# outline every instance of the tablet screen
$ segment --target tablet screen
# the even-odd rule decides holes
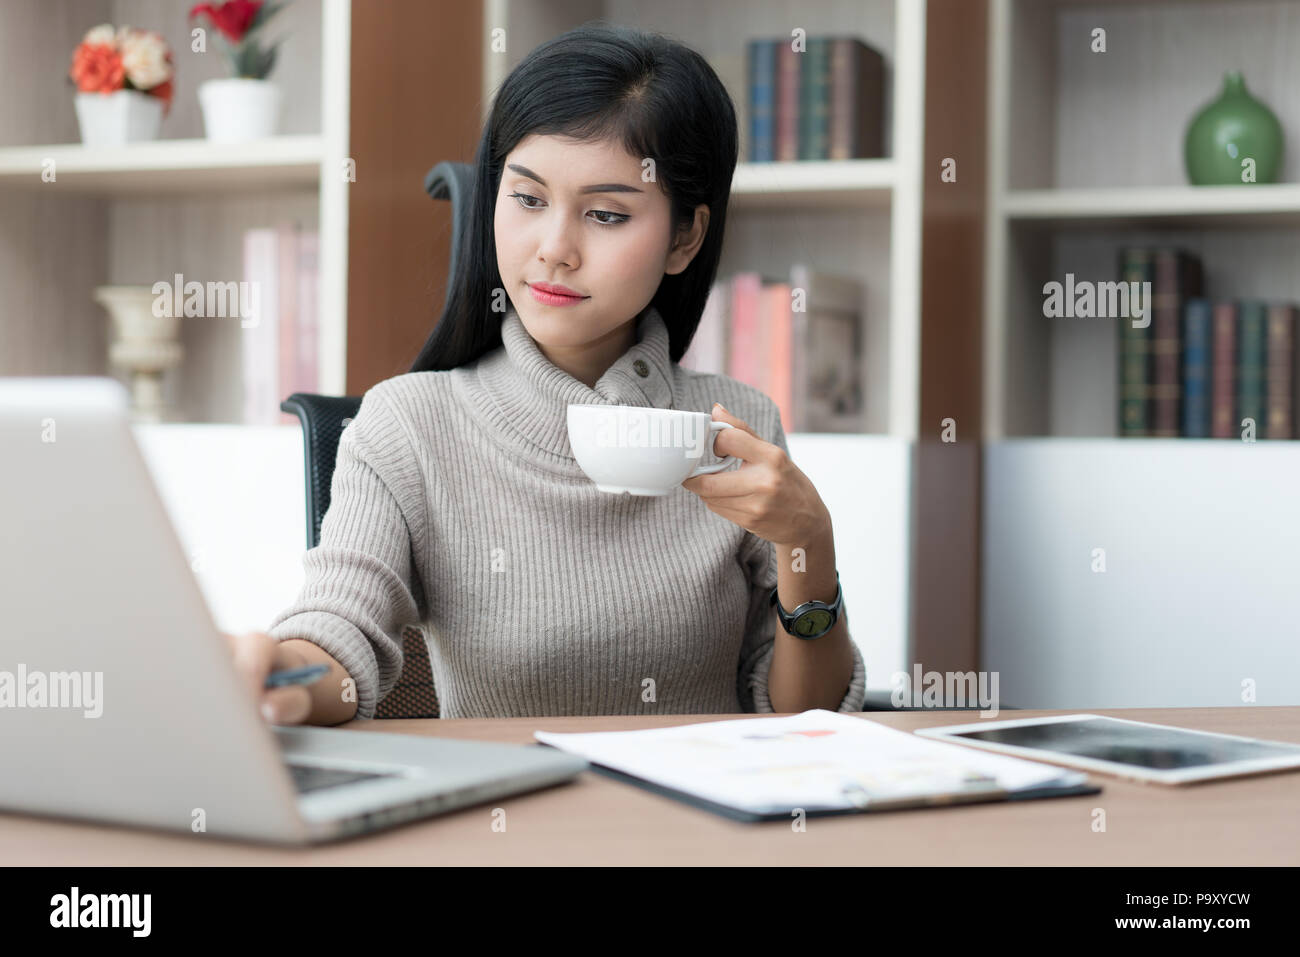
[[[1128,723],[1103,717],[1093,719],[954,733],[952,737],[1056,752],[1158,770],[1191,768],[1223,763],[1300,755],[1300,747],[1211,736],[1188,730]]]

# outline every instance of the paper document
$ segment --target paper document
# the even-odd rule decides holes
[[[1043,788],[1069,788],[1086,782],[1086,774],[1053,766],[925,739],[864,719],[820,709],[782,718],[747,718],[640,731],[581,733],[534,732],[540,742],[586,758],[589,762],[703,799],[756,814],[788,813],[795,808],[812,811],[945,802],[983,794]]]

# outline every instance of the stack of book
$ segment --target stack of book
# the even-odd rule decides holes
[[[765,279],[751,271],[714,283],[698,328],[680,365],[695,371],[726,375],[759,389],[776,402],[784,432],[862,432],[862,398],[860,330],[864,289],[859,280],[815,272],[805,265],[794,265],[788,279]]]
[[[242,331],[243,423],[255,425],[296,424],[296,417],[280,411],[280,402],[294,392],[315,393],[318,387],[318,234],[292,225],[248,230],[244,236],[244,281],[255,285],[256,314]]]
[[[1120,255],[1121,279],[1130,283],[1151,283],[1151,322],[1144,327],[1127,319],[1120,322],[1119,361],[1120,436],[1166,437],[1296,439],[1297,390],[1296,306],[1288,303],[1266,303],[1259,300],[1215,301],[1202,295],[1202,266],[1195,256],[1173,248],[1125,248]]]
[[[749,162],[874,158],[883,156],[884,61],[880,52],[851,37],[809,37],[800,51],[790,37],[749,41],[747,52],[748,96],[750,115]]]

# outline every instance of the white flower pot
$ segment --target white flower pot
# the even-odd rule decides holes
[[[132,142],[154,140],[158,138],[163,112],[163,101],[157,97],[133,90],[119,90],[112,93],[79,92],[75,94],[75,106],[83,144],[94,147],[123,145]]]
[[[278,130],[282,93],[279,87],[269,81],[244,78],[208,80],[199,86],[198,95],[203,114],[206,135],[209,140],[219,142],[238,142],[274,136]]]

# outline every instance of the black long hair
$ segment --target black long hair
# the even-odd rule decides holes
[[[444,371],[470,363],[501,345],[501,312],[491,312],[494,291],[502,288],[495,250],[494,209],[505,157],[528,134],[560,135],[587,142],[610,138],[620,141],[631,156],[653,158],[656,181],[670,200],[674,229],[692,224],[696,205],[704,203],[710,210],[706,237],[687,268],[677,275],[665,275],[651,301],[669,330],[671,360],[679,362],[694,335],[718,267],[733,173],[738,157],[737,125],[732,100],[711,66],[699,53],[664,35],[606,23],[598,19],[562,34],[533,49],[505,79],[498,91],[475,155],[471,212],[462,237],[463,248],[440,319],[409,371]]]

